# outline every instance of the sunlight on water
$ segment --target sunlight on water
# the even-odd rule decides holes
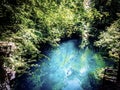
[[[96,79],[95,74],[94,76],[96,70],[101,68],[106,66],[105,65],[105,64],[99,54],[99,57],[101,58],[96,58],[97,54],[93,51],[87,48],[85,50],[81,50],[78,48],[77,47],[77,40],[69,40],[69,41],[62,43],[58,48],[54,49],[53,49],[48,53],[49,59],[44,59],[44,61],[34,72],[33,70],[33,75],[28,77],[27,80],[28,83],[29,81],[29,86],[27,87],[30,87],[29,90],[97,90],[97,83],[99,86],[99,81]]]

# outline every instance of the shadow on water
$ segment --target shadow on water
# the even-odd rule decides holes
[[[32,70],[32,75],[27,75],[27,74],[22,76],[17,83],[15,90],[98,90],[101,84],[101,81],[98,75],[101,73],[97,71],[99,71],[103,68],[106,67],[106,64],[100,55],[92,49],[87,48],[83,49],[79,49],[78,46],[80,43],[80,41],[78,40],[66,40],[68,41],[64,41],[56,48],[52,48],[47,51],[46,54],[49,58],[50,59],[45,59],[41,60],[44,62],[38,62],[38,63],[40,66]]]

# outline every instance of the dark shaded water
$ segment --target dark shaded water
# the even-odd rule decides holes
[[[68,40],[68,41],[61,43],[60,46],[55,49],[51,49],[50,51],[47,51],[47,54],[49,58],[43,59],[43,63],[39,62],[38,61],[39,67],[33,69],[32,71],[33,71],[32,75],[25,75],[19,79],[15,90],[95,90],[99,89],[100,85],[101,85],[101,81],[98,75],[101,73],[99,72],[98,74],[98,70],[99,71],[106,66],[105,62],[104,61],[100,55],[94,52],[95,51],[88,48],[81,50],[78,47],[78,40]]]

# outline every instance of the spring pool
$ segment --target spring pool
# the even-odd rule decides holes
[[[77,40],[69,40],[62,43],[56,48],[52,48],[45,54],[49,57],[41,60],[43,62],[38,62],[39,66],[33,69],[32,70],[32,74],[30,75],[26,75],[20,79],[17,85],[15,90],[98,90],[101,84],[101,81],[98,75],[99,72],[98,71],[107,66],[105,62],[99,54],[93,50],[86,47],[85,49],[79,49],[78,47],[79,41]]]

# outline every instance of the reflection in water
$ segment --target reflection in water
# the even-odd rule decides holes
[[[58,90],[97,90],[97,88],[99,84],[99,80],[97,79],[96,78],[97,75],[95,75],[96,70],[101,69],[99,68],[105,67],[105,64],[102,59],[101,56],[95,53],[91,50],[87,48],[83,50],[81,50],[78,48],[77,47],[77,40],[69,40],[69,41],[62,43],[58,48],[50,50],[48,54],[49,58],[48,60],[44,59],[44,62],[41,64],[40,62],[40,67],[34,70],[32,75],[27,77],[25,81],[20,85],[19,83],[19,86],[20,90]],[[27,85],[23,84],[26,83],[27,83]],[[16,89],[18,90],[18,88]]]

